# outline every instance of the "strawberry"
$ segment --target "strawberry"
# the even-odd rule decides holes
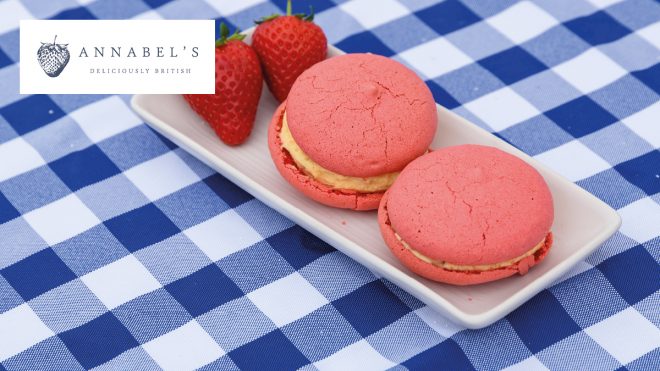
[[[254,22],[258,24],[253,34],[252,45],[260,59],[264,72],[266,82],[273,95],[281,102],[285,100],[295,80],[303,71],[326,58],[327,48],[327,39],[321,28],[313,22],[313,10],[309,16],[302,14],[291,14],[291,0],[288,0],[286,16],[282,16],[275,14]]]
[[[258,57],[252,48],[241,40],[246,36],[239,34],[238,30],[230,37],[228,27],[223,23],[220,28],[221,37],[216,41],[215,58],[215,94],[187,94],[183,95],[193,110],[203,118],[214,130],[219,138],[228,145],[237,145],[243,143],[252,131],[263,83],[262,73]]]

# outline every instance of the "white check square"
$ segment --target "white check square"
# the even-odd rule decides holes
[[[125,257],[89,273],[80,278],[85,284],[105,305],[109,309],[113,309],[139,296],[157,289],[161,287],[159,283],[143,265],[132,254]]]
[[[225,16],[237,13],[243,10],[264,2],[267,0],[243,0],[239,1],[217,0],[205,0],[209,5],[217,10],[221,15]]]
[[[465,107],[467,109],[487,124],[496,131],[500,131],[540,114],[536,108],[510,88],[506,87],[481,97],[466,104]]]
[[[660,21],[652,24],[644,28],[637,31],[636,34],[638,35],[653,45],[658,49],[660,49]]]
[[[297,272],[296,272],[260,288],[248,294],[248,298],[279,327],[283,326],[310,313],[315,310],[328,303],[328,300],[321,294]]]
[[[0,1],[0,35],[19,27],[19,20],[26,20],[33,19],[33,17],[29,11],[17,0],[7,0],[3,1]]]
[[[26,303],[0,314],[0,363],[47,338],[54,335],[53,331],[48,328],[34,312],[27,303]]]
[[[0,182],[34,169],[45,164],[44,160],[38,152],[28,143],[21,137],[0,144]]]
[[[610,168],[608,163],[577,140],[574,140],[548,151],[535,156],[536,159],[554,169],[573,182],[584,179]]]
[[[622,364],[627,364],[647,353],[655,349],[660,348],[660,332],[655,325],[648,320],[633,308],[628,308],[584,330],[593,339],[610,354]]]
[[[71,194],[35,210],[31,211],[23,216],[28,223],[48,244],[52,246],[64,241],[81,233],[100,223],[100,221],[91,210],[90,211],[75,194]]]
[[[620,232],[638,242],[642,243],[654,238],[658,235],[658,228],[660,225],[660,206],[650,198],[643,198],[628,205],[618,210],[618,212],[622,219],[622,224]]]
[[[143,345],[146,352],[157,362],[159,366],[166,370],[194,370],[211,362],[224,355],[224,351],[197,322],[195,319],[184,325]]]
[[[567,61],[553,68],[555,72],[582,92],[586,94],[608,85],[623,76],[627,73],[624,69],[596,48],[592,48],[574,58]]]
[[[506,36],[515,43],[519,44],[531,39],[539,35],[558,24],[558,21],[539,7],[528,1],[524,1],[516,4],[488,19],[486,22]]]
[[[398,55],[400,58],[428,79],[434,78],[460,68],[474,62],[471,58],[451,43],[445,38],[438,38],[407,50]]]
[[[372,0],[351,0],[340,5],[340,9],[351,15],[363,26],[368,29],[374,28],[385,23],[404,16],[408,14],[409,10],[396,0],[379,0],[376,5]]]
[[[655,148],[660,148],[660,102],[656,102],[650,106],[622,120],[625,125],[642,138],[651,144]]]
[[[200,180],[200,178],[173,152],[169,152],[160,156],[131,168],[125,172],[126,177],[141,191],[152,201],[159,199],[183,188]]]
[[[264,239],[239,215],[233,210],[228,210],[219,215],[192,227],[183,233],[192,241],[213,261],[219,260],[233,253],[248,247]]]
[[[97,143],[103,140],[141,124],[142,120],[127,106],[122,99],[117,96],[112,96],[85,106],[71,113],[71,117],[76,121],[85,133],[92,141]]]
[[[145,12],[141,13],[134,17],[133,18],[133,19],[142,20],[147,20],[151,19],[156,20],[160,20],[164,19],[157,11],[152,10]]]
[[[395,364],[378,353],[367,341],[363,339],[344,348],[338,352],[326,358],[316,362],[314,364],[320,371],[331,370],[342,370],[346,371],[353,370],[357,371],[380,370],[388,369],[394,366]]]
[[[465,329],[466,328],[455,324],[440,314],[429,307],[425,306],[415,311],[415,314],[421,318],[427,325],[433,329],[438,333],[444,337],[448,338],[452,336],[456,333]]]

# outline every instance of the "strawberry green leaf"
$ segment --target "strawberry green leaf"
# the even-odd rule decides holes
[[[240,34],[240,30],[237,28],[233,34],[229,37],[229,29],[223,21],[220,25],[220,38],[216,40],[215,46],[218,47],[225,45],[228,41],[235,40],[243,40],[245,37],[245,35]]]
[[[277,14],[272,14],[268,16],[265,16],[259,19],[254,21],[254,23],[258,25],[259,24],[270,21],[279,17],[281,15]]]

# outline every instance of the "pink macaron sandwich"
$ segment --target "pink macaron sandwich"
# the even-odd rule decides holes
[[[410,163],[401,173],[382,199],[379,209],[379,224],[384,240],[396,257],[413,272],[431,280],[458,285],[472,285],[501,279],[518,273],[522,275],[545,258],[552,244],[552,234],[550,230],[554,216],[552,195],[542,176],[531,166],[517,157],[492,147],[477,145],[459,145],[431,151]]]
[[[436,105],[429,89],[416,74],[401,64],[385,57],[371,54],[347,54],[328,59],[313,66],[298,77],[287,98],[276,111],[269,129],[269,147],[272,158],[279,172],[293,186],[312,199],[329,206],[358,210],[376,209],[384,193],[407,164],[427,151],[436,131],[437,123]]]

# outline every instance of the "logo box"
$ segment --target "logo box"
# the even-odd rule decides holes
[[[20,22],[20,94],[213,94],[215,87],[215,22],[211,20],[26,20]]]

